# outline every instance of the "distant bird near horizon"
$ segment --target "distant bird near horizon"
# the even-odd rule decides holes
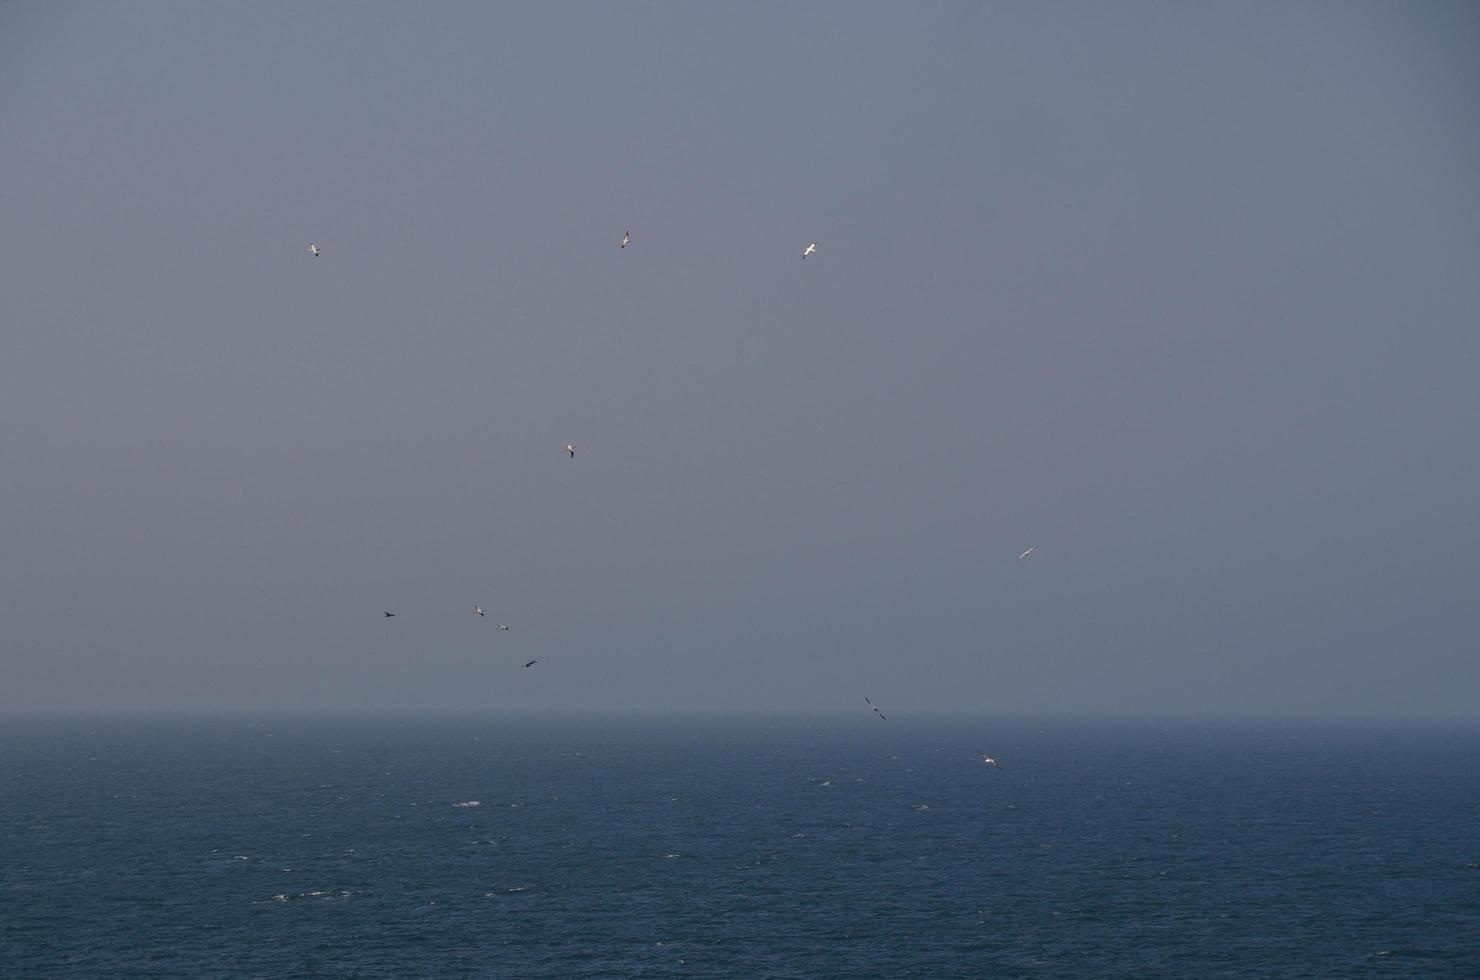
[[[498,630],[503,631],[511,631],[511,626],[500,623],[497,626]]]
[[[314,257],[317,257],[319,254],[319,248],[315,243],[311,242],[309,246],[309,250]]]
[[[574,459],[575,451],[576,447],[572,444],[567,444],[566,450],[569,454],[570,458]]]
[[[523,664],[526,669],[530,667],[539,662],[537,659],[533,659]]]
[[[999,769],[1000,770],[1002,768],[995,758],[992,757],[985,752],[979,750],[983,763]]]
[[[624,235],[621,243],[620,248],[625,249],[630,243],[630,231],[624,231]]]
[[[808,255],[815,253],[817,246],[817,242],[814,241],[808,245],[802,254],[803,261]]]
[[[1016,560],[1020,561],[1026,558],[1036,550],[1036,547],[1030,547],[1019,555]]]
[[[883,715],[878,706],[874,705],[869,698],[865,695],[865,701],[871,708],[882,720],[887,721],[887,717]]]
[[[473,606],[473,611],[481,618],[485,617],[485,611],[478,605]]]
[[[390,618],[395,617],[395,613],[387,611],[383,612],[383,618]]]

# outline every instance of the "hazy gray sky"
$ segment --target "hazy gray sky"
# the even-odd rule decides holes
[[[0,707],[853,707],[867,694],[896,717],[912,709],[1480,713],[1480,337],[1480,14],[1473,4],[528,4],[8,4],[0,8]]]

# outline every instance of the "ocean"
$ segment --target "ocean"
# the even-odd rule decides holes
[[[856,715],[448,717],[17,717],[0,721],[0,977],[77,977],[1480,977],[1480,726],[1472,723],[1150,720],[872,715],[862,703]],[[981,764],[978,749],[1001,760],[1001,771]]]

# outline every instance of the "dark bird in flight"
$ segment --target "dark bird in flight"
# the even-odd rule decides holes
[[[384,618],[393,618],[396,614],[392,612],[386,611],[382,614]]]
[[[524,664],[524,668],[528,668],[539,662],[538,659],[533,659]]]
[[[876,714],[883,720],[887,721],[887,718],[882,713],[879,708],[875,705],[865,696],[865,700]]]

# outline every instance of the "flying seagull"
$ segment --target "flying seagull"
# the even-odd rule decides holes
[[[620,247],[624,249],[630,244],[630,231],[624,231],[624,235]]]
[[[474,605],[473,611],[481,618],[485,617],[485,611],[480,607],[482,606]]]
[[[865,700],[876,714],[883,720],[887,721],[887,718],[882,713],[879,708],[875,705],[865,696]]]
[[[985,752],[979,750],[983,763],[999,769],[1002,768],[995,758],[991,757]]]
[[[386,611],[383,614],[383,618],[393,618],[396,614],[392,612]]]
[[[1019,555],[1016,560],[1021,561],[1027,557],[1036,550],[1036,547],[1030,547]]]
[[[807,246],[802,255],[803,260],[809,255],[814,253],[817,248],[817,243],[814,241]]]
[[[314,257],[317,257],[319,254],[319,249],[316,244],[311,242],[309,246],[309,250]]]
[[[572,444],[568,444],[565,448],[569,454],[570,458],[573,458],[575,454],[575,449],[576,447]]]
[[[501,623],[496,627],[501,631],[507,631],[512,630],[510,626]]]
[[[538,659],[533,659],[524,664],[524,668],[528,668],[539,662]]]

